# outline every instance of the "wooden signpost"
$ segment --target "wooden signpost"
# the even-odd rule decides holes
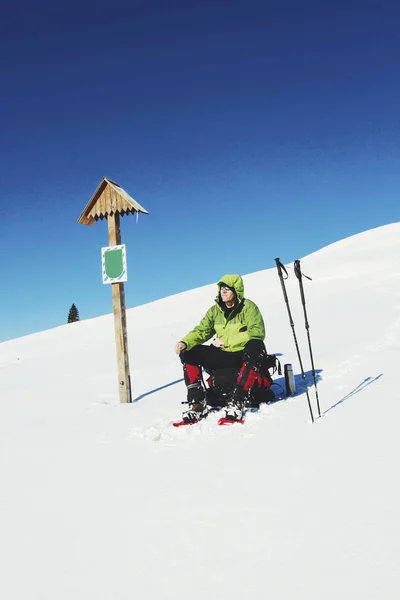
[[[100,184],[79,218],[78,223],[90,226],[96,221],[106,219],[108,223],[108,240],[109,248],[102,248],[103,264],[103,283],[111,283],[114,318],[120,402],[125,403],[132,402],[131,386],[125,301],[124,282],[127,278],[126,273],[125,247],[121,243],[120,216],[138,213],[149,214],[146,210],[142,207],[117,184],[104,177]]]

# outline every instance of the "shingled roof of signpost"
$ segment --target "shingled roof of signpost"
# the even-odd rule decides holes
[[[107,178],[103,178],[101,182],[79,218],[78,223],[90,226],[96,221],[100,220],[107,219],[108,215],[114,213],[118,213],[123,216],[124,214],[137,213],[150,214],[122,188],[116,183]]]

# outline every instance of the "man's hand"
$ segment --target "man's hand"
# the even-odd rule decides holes
[[[186,343],[182,342],[178,342],[175,347],[175,353],[179,355],[181,352],[185,350],[187,346]]]
[[[220,338],[216,338],[212,341],[212,345],[213,345],[218,348],[222,348],[220,347],[224,346],[224,341]]]

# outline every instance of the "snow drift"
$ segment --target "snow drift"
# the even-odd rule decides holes
[[[219,429],[212,417],[193,427],[174,429],[170,422],[180,415],[185,392],[180,364],[172,347],[203,315],[215,297],[215,284],[163,299],[128,311],[129,344],[134,404],[119,405],[112,315],[72,324],[0,344],[1,543],[1,596],[10,600],[28,598],[36,600],[145,599],[261,598],[323,600],[352,598],[393,600],[399,597],[400,492],[397,479],[399,406],[397,375],[400,347],[400,224],[392,224],[345,239],[302,259],[302,269],[313,281],[304,281],[316,369],[321,377],[318,387],[323,417],[311,425],[304,391],[248,416],[245,425]],[[266,321],[268,351],[293,364],[298,379],[299,372],[292,334],[275,268],[245,276],[245,294],[259,305]],[[297,282],[290,265],[287,287],[305,367],[310,369],[304,323]]]

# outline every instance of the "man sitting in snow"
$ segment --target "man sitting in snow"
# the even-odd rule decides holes
[[[265,329],[261,312],[255,303],[244,297],[244,285],[241,275],[234,275],[225,275],[218,284],[218,295],[213,306],[209,309],[199,324],[176,344],[175,351],[180,356],[183,366],[185,382],[187,386],[187,401],[190,409],[183,413],[183,421],[193,424],[208,414],[208,410],[204,390],[202,384],[201,367],[209,373],[218,369],[237,368],[238,373],[231,396],[226,404],[226,419],[234,421],[243,418],[245,398],[257,380],[267,355],[264,343]],[[201,345],[214,336],[212,345]]]

